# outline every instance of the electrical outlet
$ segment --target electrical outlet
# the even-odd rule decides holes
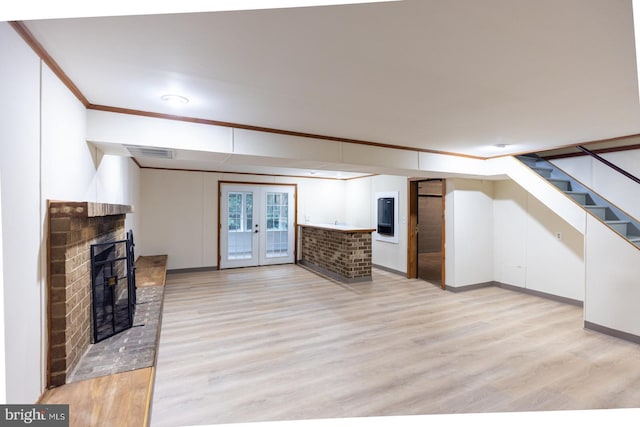
[[[560,232],[556,232],[555,235],[556,239],[561,241],[562,239],[562,233]]]

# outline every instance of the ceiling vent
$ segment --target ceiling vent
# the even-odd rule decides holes
[[[174,156],[174,151],[171,149],[157,147],[143,146],[129,145],[125,145],[125,147],[133,157],[140,158],[145,157],[145,158],[168,159],[172,159]]]

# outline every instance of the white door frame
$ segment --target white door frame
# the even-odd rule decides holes
[[[232,181],[218,181],[218,235],[217,239],[218,257],[218,269],[274,264],[293,263],[297,262],[297,184],[285,184],[263,183]],[[251,230],[245,230],[247,234],[251,233],[252,248],[254,249],[250,258],[231,260],[224,258],[228,249],[228,226],[226,222],[228,213],[228,198],[222,196],[230,191],[247,192],[254,192],[254,213],[258,217],[254,219]],[[292,251],[287,257],[266,258],[266,240],[267,226],[261,222],[266,219],[266,210],[261,196],[271,190],[276,191],[286,190],[292,194],[292,200],[288,203],[290,215],[293,218],[289,226],[290,244]],[[259,223],[259,227],[253,228]]]

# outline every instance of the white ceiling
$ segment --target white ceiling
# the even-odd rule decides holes
[[[631,0],[406,0],[398,2],[229,12],[172,14],[25,21],[28,28],[92,104],[171,114],[401,146],[487,157],[513,152],[533,151],[640,133],[640,121]],[[161,94],[176,93],[190,98],[190,102],[178,109],[160,101]],[[510,145],[500,152],[494,144]]]

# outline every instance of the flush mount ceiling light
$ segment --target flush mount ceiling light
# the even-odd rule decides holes
[[[189,101],[189,99],[183,96],[178,95],[174,94],[165,94],[160,97],[161,100],[168,103],[168,104],[176,106],[183,105],[187,104]]]
[[[511,145],[509,144],[499,143],[501,144],[494,144],[493,147],[501,149],[507,148],[507,147]]]

